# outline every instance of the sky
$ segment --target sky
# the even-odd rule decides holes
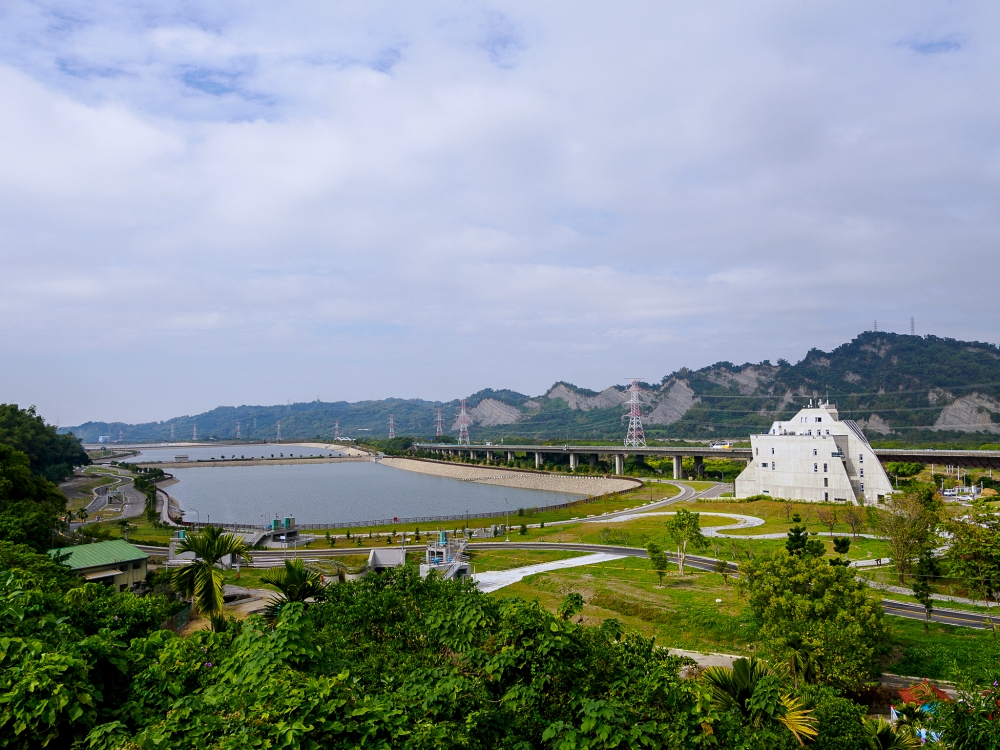
[[[4,0],[0,16],[0,401],[34,405],[52,423],[159,420],[227,405],[408,397],[449,400],[492,386],[538,395],[560,379],[597,390],[636,376],[652,382],[684,365],[802,358],[811,347],[830,349],[871,328],[920,333],[1000,343],[997,309],[1000,163],[1000,5],[994,2],[713,2],[307,2]]]

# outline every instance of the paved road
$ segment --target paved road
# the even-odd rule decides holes
[[[120,512],[112,512],[106,508],[106,495],[95,496],[86,508],[89,517],[84,522],[70,522],[70,528],[72,532],[85,525],[97,522],[96,514],[100,513],[103,521],[112,521],[124,518],[134,518],[140,516],[144,512],[146,499],[144,495],[134,488],[132,478],[119,470],[112,468],[117,475],[118,483],[109,486],[109,491],[122,489],[125,494],[125,502]]]

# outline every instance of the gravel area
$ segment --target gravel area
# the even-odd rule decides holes
[[[415,472],[486,484],[529,489],[544,490],[593,496],[630,489],[641,484],[637,480],[588,476],[578,476],[514,471],[488,467],[481,467],[398,458],[384,458],[379,461],[388,466]]]

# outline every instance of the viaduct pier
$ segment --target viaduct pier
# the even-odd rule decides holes
[[[685,457],[693,457],[696,476],[703,476],[704,458],[752,461],[751,448],[731,448],[717,449],[688,446],[679,447],[599,445],[463,445],[432,443],[415,443],[414,449],[445,455],[467,454],[474,459],[484,454],[488,461],[503,454],[505,462],[512,463],[516,452],[534,456],[536,468],[541,468],[546,456],[568,456],[571,469],[576,469],[582,459],[595,466],[600,457],[611,457],[616,475],[622,475],[626,456],[673,458],[673,478],[682,479],[682,462]],[[912,449],[873,449],[882,464],[892,461],[913,462],[963,468],[1000,469],[1000,451]]]

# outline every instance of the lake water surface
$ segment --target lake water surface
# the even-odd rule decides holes
[[[372,462],[346,463],[183,468],[170,471],[180,482],[167,488],[168,493],[179,501],[188,521],[261,523],[275,517],[294,516],[298,523],[328,523],[422,516],[452,515],[504,510],[508,503],[512,514],[519,507],[543,507],[580,499],[583,495],[494,486],[411,472]]]

